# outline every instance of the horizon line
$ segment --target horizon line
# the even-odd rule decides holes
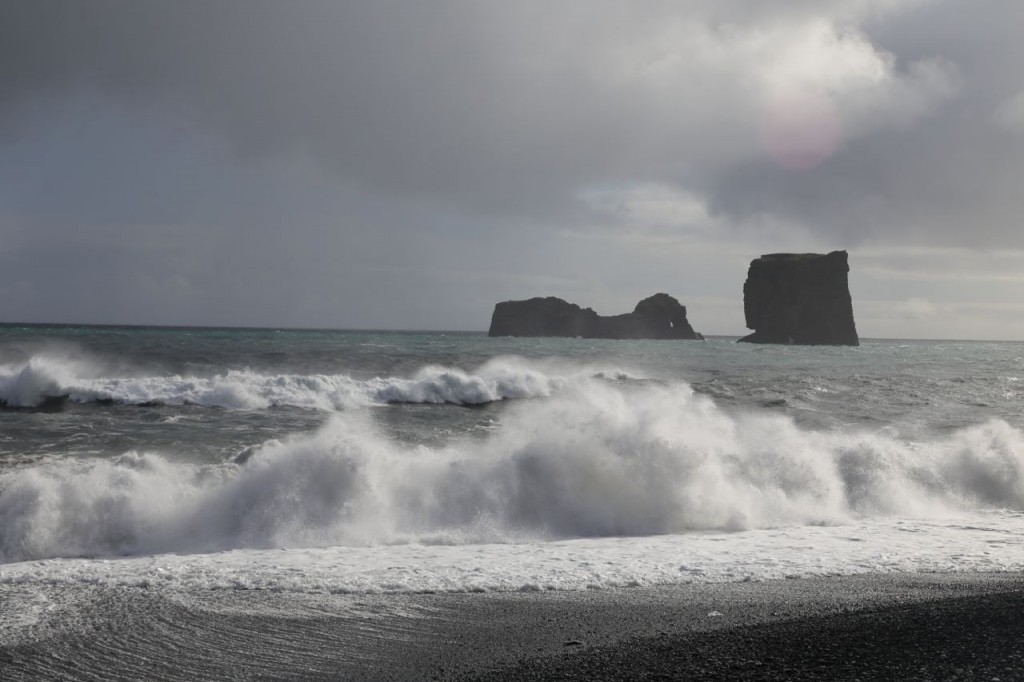
[[[69,328],[74,327],[103,328],[196,330],[271,331],[300,332],[335,332],[394,333],[477,334],[486,335],[488,330],[478,330],[395,328],[318,327],[294,326],[222,325],[159,324],[133,323],[85,323],[63,322],[0,322],[0,327],[17,327],[40,328],[46,327]],[[934,341],[957,342],[1024,342],[1024,339],[949,338],[927,337],[883,337],[859,336],[860,341]],[[750,333],[746,331],[742,333],[702,333],[705,338],[740,338]],[[561,337],[499,337],[503,338],[563,338]]]

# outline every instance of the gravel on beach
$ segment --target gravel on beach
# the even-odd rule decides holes
[[[828,616],[806,617],[787,621],[686,634],[636,638],[582,652],[531,660],[467,679],[495,682],[507,680],[953,680],[1024,680],[1024,595],[1018,592],[971,597],[956,598]]]
[[[129,679],[166,680],[330,679],[343,680],[819,680],[1024,680],[1024,577],[1011,573],[989,574],[892,574],[562,592],[348,595],[232,590],[178,593],[161,589],[0,585],[0,680],[88,680]],[[9,617],[24,607],[32,617],[20,624]]]

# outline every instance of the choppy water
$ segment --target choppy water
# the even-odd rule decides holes
[[[888,571],[1018,570],[1024,566],[1024,418],[1020,381],[1024,376],[1024,343],[866,341],[858,348],[750,346],[719,338],[702,342],[493,339],[478,334],[0,326],[0,585],[24,587],[64,585],[139,586],[190,591],[243,588],[298,592],[370,592],[568,589]]]

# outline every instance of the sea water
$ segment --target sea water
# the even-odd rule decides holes
[[[865,340],[860,347],[754,346],[719,337],[703,341],[636,341],[488,338],[483,334],[0,325],[0,586],[16,589],[26,614],[34,591],[64,586],[143,587],[185,594],[237,588],[293,593],[352,593],[583,589],[898,571],[1018,571],[1024,568],[1024,343]]]

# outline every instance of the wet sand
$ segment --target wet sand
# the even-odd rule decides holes
[[[301,679],[392,680],[793,679],[1024,679],[1024,578],[1015,574],[892,575],[577,592],[409,595],[309,595],[237,591],[178,593],[140,588],[0,586],[0,605],[32,615],[19,625],[0,624],[0,679]]]

